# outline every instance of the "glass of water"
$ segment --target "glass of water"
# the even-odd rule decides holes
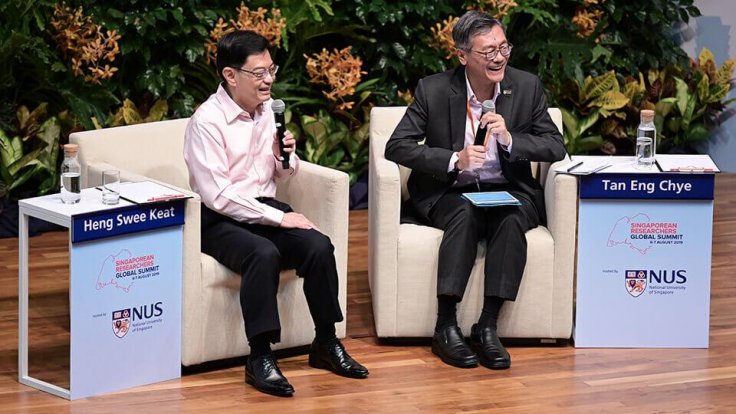
[[[636,158],[635,167],[638,169],[647,170],[651,168],[654,164],[653,140],[651,137],[639,136],[636,141]]]
[[[114,205],[119,203],[120,185],[120,172],[117,170],[107,170],[103,172],[103,191],[102,198],[103,204],[110,205]]]

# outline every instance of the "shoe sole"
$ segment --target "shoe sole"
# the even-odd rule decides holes
[[[328,364],[326,364],[319,360],[314,358],[310,355],[308,362],[309,366],[313,368],[326,370],[334,373],[337,375],[349,378],[358,379],[362,379],[367,378],[368,374],[362,375],[364,374],[353,374],[347,371],[343,372],[337,372],[332,369]]]
[[[481,358],[479,364],[489,369],[494,370],[502,370],[509,369],[510,367],[510,363],[489,362]]]
[[[436,345],[433,342],[432,347],[432,353],[436,355],[445,363],[452,366],[460,368],[475,368],[478,364],[478,360],[472,361],[474,360],[468,361],[460,361],[448,358],[443,356],[439,351]]]
[[[246,374],[246,383],[252,386],[257,390],[263,393],[280,397],[292,397],[294,392],[281,392],[276,390],[272,390],[260,387],[256,383],[255,379],[249,374]]]

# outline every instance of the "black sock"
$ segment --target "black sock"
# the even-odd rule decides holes
[[[456,306],[458,300],[456,297],[447,295],[438,295],[438,313],[435,331],[439,332],[450,326],[457,325]]]
[[[323,326],[315,326],[315,338],[318,343],[323,344],[336,339],[336,333],[335,324],[331,323]]]
[[[268,334],[261,334],[249,339],[249,345],[251,349],[250,357],[256,357],[265,355],[271,352],[270,343]]]
[[[485,296],[484,301],[483,308],[477,325],[482,329],[483,328],[489,327],[495,330],[497,329],[497,322],[500,310],[505,300],[499,297]]]

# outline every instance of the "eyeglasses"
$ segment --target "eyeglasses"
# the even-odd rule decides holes
[[[260,68],[252,71],[236,67],[231,67],[233,69],[250,74],[256,78],[257,80],[261,80],[265,79],[267,75],[270,75],[273,79],[278,71],[279,67],[278,65],[273,65],[267,69],[264,68]]]
[[[493,50],[484,52],[473,50],[469,50],[469,51],[477,53],[483,56],[486,60],[490,61],[496,58],[499,53],[504,57],[509,57],[511,53],[513,46],[511,43],[506,43],[501,45],[498,49]]]

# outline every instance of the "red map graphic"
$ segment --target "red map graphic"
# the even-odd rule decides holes
[[[621,245],[627,246],[643,255],[647,253],[654,245],[650,244],[648,240],[634,239],[631,238],[632,232],[631,233],[632,223],[650,223],[651,221],[650,217],[644,213],[639,213],[631,217],[625,216],[616,221],[616,222],[608,237],[607,244],[608,247],[613,247]]]
[[[116,254],[107,256],[103,262],[97,277],[96,285],[96,289],[99,290],[103,289],[109,285],[127,292],[129,292],[133,283],[131,280],[126,285],[127,280],[123,279],[119,281],[116,277],[116,260],[128,259],[132,257],[132,253],[128,249],[124,249]]]

